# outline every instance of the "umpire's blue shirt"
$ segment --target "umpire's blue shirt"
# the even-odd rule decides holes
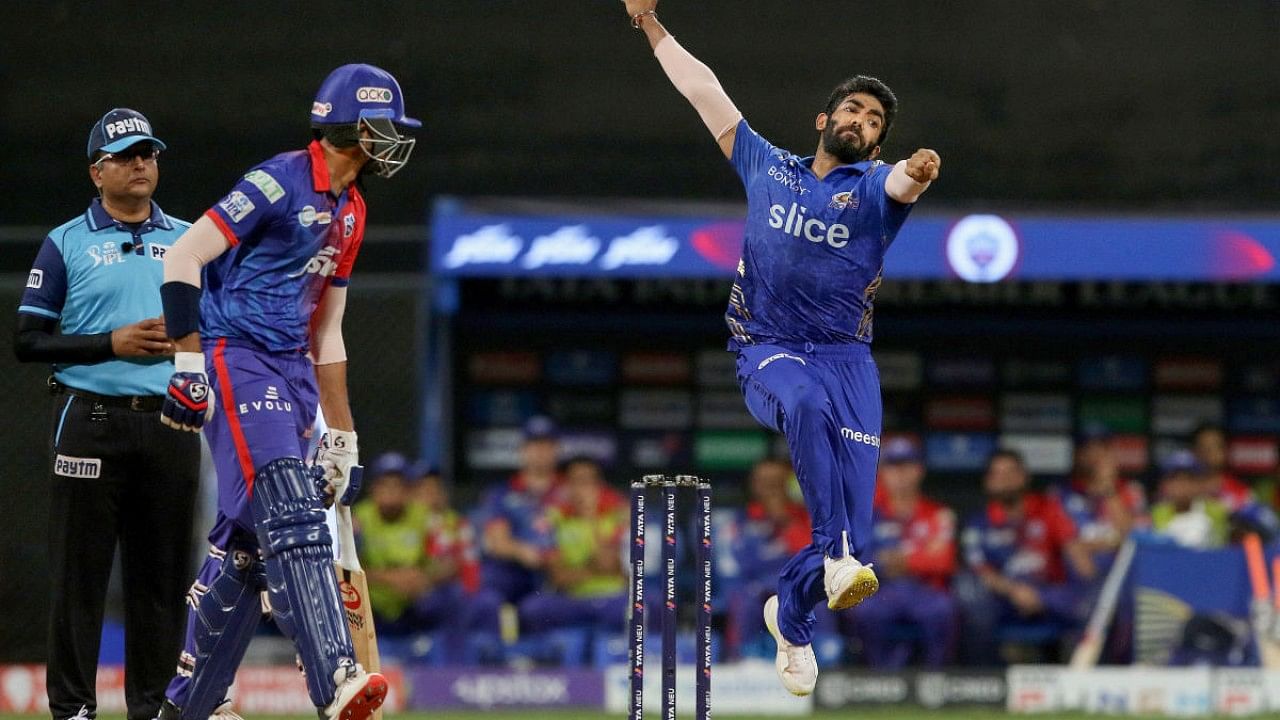
[[[62,334],[79,335],[109,332],[118,327],[163,315],[159,289],[163,281],[163,260],[165,252],[191,224],[165,215],[153,201],[149,218],[138,224],[125,224],[111,217],[96,198],[85,213],[49,232],[39,250],[20,303],[19,312],[59,320]],[[54,377],[65,386],[104,395],[164,395],[173,369],[172,358],[115,358],[97,363],[54,365]]]

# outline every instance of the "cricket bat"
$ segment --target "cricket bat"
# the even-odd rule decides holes
[[[1106,639],[1108,627],[1114,615],[1119,595],[1129,568],[1134,558],[1136,548],[1133,539],[1127,539],[1121,546],[1101,590],[1096,604],[1086,626],[1083,636],[1073,652],[1069,666],[1075,671],[1094,667],[1098,661]]]
[[[1244,537],[1243,543],[1253,595],[1251,614],[1255,640],[1258,648],[1262,666],[1268,669],[1280,669],[1280,638],[1276,634],[1280,630],[1277,626],[1279,612],[1272,598],[1272,587],[1269,581],[1262,544],[1257,534],[1250,533]]]
[[[380,671],[380,659],[366,576],[360,564],[356,550],[350,508],[340,503],[334,503],[339,539],[340,556],[334,563],[340,594],[349,627],[357,662],[361,664],[367,672]],[[382,714],[380,709],[373,714],[374,720],[381,720]]]

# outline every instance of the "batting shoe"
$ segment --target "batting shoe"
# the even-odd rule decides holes
[[[334,673],[336,687],[334,700],[324,711],[324,717],[328,720],[366,720],[384,703],[388,692],[388,684],[386,678],[379,673],[367,673],[360,664],[352,666],[341,666]]]
[[[784,688],[793,695],[806,696],[814,691],[818,673],[816,658],[810,644],[799,646],[785,640],[778,627],[779,598],[774,594],[765,602],[763,613],[766,626],[777,645],[775,666]]]
[[[220,703],[210,716],[210,720],[244,720],[244,718],[232,710],[232,702],[229,698]]]
[[[856,606],[878,591],[879,581],[870,564],[864,565],[854,558],[849,550],[846,532],[843,539],[844,549],[844,556],[840,558],[824,557],[824,586],[828,599],[828,608],[834,611],[844,610]]]

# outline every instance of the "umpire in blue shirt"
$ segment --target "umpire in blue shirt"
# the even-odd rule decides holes
[[[15,351],[19,360],[53,364],[49,491],[51,502],[50,570],[51,590],[47,683],[50,711],[54,720],[96,718],[95,681],[107,586],[117,541],[121,550],[125,607],[126,698],[130,720],[155,718],[181,646],[185,617],[183,598],[190,575],[192,525],[199,470],[199,436],[164,427],[158,416],[173,368],[173,349],[163,326],[160,293],[165,252],[190,224],[165,215],[152,199],[158,180],[158,156],[166,145],[154,136],[147,118],[132,109],[114,108],[92,127],[87,146],[89,177],[100,193],[83,213],[48,233],[38,252],[18,309]]]

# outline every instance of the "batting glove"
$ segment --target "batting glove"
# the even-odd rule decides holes
[[[184,431],[199,432],[204,423],[212,417],[216,401],[210,388],[205,370],[203,353],[179,352],[175,354],[175,372],[171,377],[164,404],[161,410],[161,422],[170,427]]]
[[[353,476],[352,468],[359,465],[356,432],[330,429],[321,438],[315,464],[323,470],[325,485],[323,492],[326,505],[331,505],[335,501],[348,506],[354,502],[359,491],[359,481],[352,482]]]

